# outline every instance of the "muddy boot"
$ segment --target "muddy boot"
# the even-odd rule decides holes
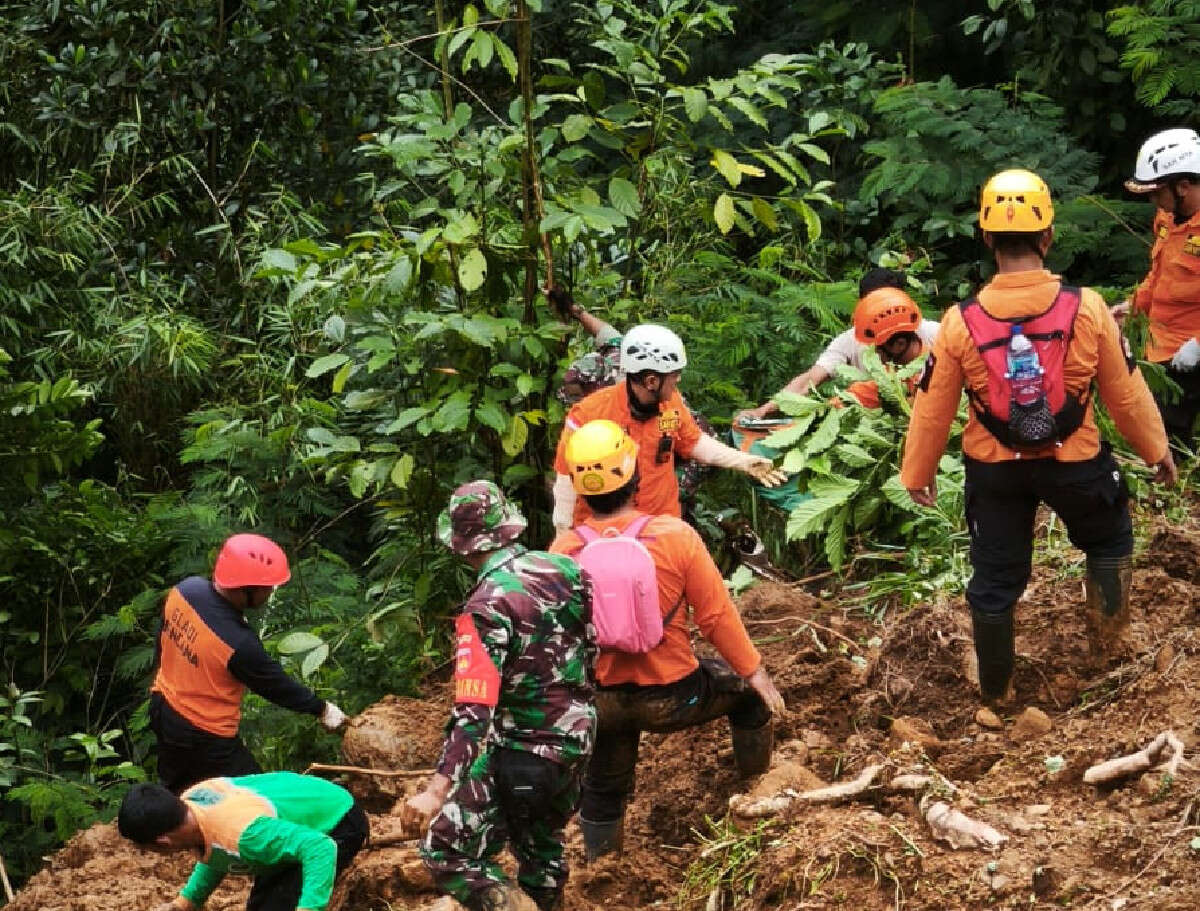
[[[972,608],[971,614],[972,618],[974,645],[977,659],[980,691],[982,699],[991,707],[1002,707],[1012,699],[1011,680],[1015,658],[1014,643],[1013,612],[1011,608],[1000,613],[988,613]]]
[[[563,907],[563,889],[551,887],[535,887],[522,885],[522,888],[531,899],[540,911],[560,911]]]
[[[595,822],[586,819],[580,815],[579,821],[584,843],[586,860],[590,863],[607,854],[621,854],[623,847],[623,816],[611,821]]]
[[[1129,621],[1129,614],[1132,578],[1132,555],[1126,555],[1120,558],[1087,558],[1086,595],[1087,626],[1090,636],[1090,646],[1093,657],[1106,658],[1112,653]]]
[[[773,719],[769,719],[767,723],[756,729],[731,727],[734,760],[739,775],[743,778],[761,774],[768,769],[774,744],[773,727]]]
[[[529,896],[519,888],[511,884],[495,884],[473,893],[464,904],[471,911],[537,911],[537,907]]]

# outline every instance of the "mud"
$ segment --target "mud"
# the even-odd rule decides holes
[[[1102,790],[1082,783],[1087,766],[1141,748],[1163,729],[1173,729],[1194,759],[1200,740],[1200,528],[1196,521],[1153,526],[1136,561],[1132,620],[1119,649],[1100,657],[1088,649],[1083,603],[1082,559],[1069,549],[1043,554],[1018,613],[1016,693],[995,731],[978,725],[969,620],[961,599],[921,605],[880,627],[840,604],[783,585],[760,584],[742,596],[742,612],[788,705],[773,769],[754,783],[735,776],[726,723],[682,733],[643,736],[636,795],[627,812],[625,855],[585,867],[579,832],[567,829],[572,872],[566,911],[620,911],[660,904],[692,909],[877,909],[1074,908],[1182,911],[1200,904],[1200,809],[1200,773],[1185,765],[1173,779],[1155,771]],[[186,877],[190,859],[138,852],[102,825],[76,836],[9,906],[16,910],[143,911],[170,897]],[[911,797],[876,789],[836,806],[796,806],[774,819],[738,829],[725,816],[730,796],[746,790],[764,796],[848,780],[872,761],[888,761],[890,770],[936,771],[948,781],[940,797],[1010,837],[1001,850],[954,849],[932,838]],[[371,807],[376,841],[340,880],[332,911],[431,909],[436,903],[412,843],[399,843],[387,809],[420,780],[353,778],[345,780]],[[450,695],[441,686],[422,700],[388,698],[358,719],[346,736],[346,762],[371,768],[428,769],[437,758]],[[1051,730],[1022,739],[1015,720],[1030,705],[1047,714]],[[218,911],[242,907],[246,885],[232,878],[208,905]]]

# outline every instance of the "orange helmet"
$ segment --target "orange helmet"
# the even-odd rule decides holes
[[[574,488],[579,494],[594,495],[608,493],[622,488],[632,480],[637,464],[638,446],[615,421],[601,419],[588,422],[573,433],[567,442],[565,455]]]
[[[231,589],[249,586],[262,587],[273,587],[286,583],[291,576],[285,552],[273,540],[257,534],[236,534],[225,541],[216,560],[213,573],[213,581],[222,588]]]
[[[903,332],[916,332],[922,320],[921,313],[915,302],[902,290],[891,287],[882,287],[871,292],[858,302],[853,317],[855,339],[861,344],[873,346],[883,345],[896,334]]]

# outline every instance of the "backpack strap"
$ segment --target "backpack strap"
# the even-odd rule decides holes
[[[685,591],[681,591],[679,597],[674,605],[668,613],[663,617],[663,626],[664,630],[668,627],[673,618],[683,604],[685,599]]]
[[[647,524],[655,517],[649,514],[640,514],[619,536],[624,537],[639,538]],[[607,536],[597,531],[585,523],[581,523],[573,529],[582,540],[585,546],[602,537]],[[605,531],[614,531],[611,528]]]
[[[642,514],[629,525],[622,534],[625,536],[630,537],[635,539],[641,536],[642,532],[654,516],[647,514]]]

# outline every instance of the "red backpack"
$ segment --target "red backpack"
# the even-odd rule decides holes
[[[1081,288],[1063,285],[1048,309],[1035,317],[1000,319],[988,314],[975,296],[959,304],[962,318],[987,369],[988,385],[986,397],[968,386],[968,396],[975,413],[986,429],[1002,444],[1017,451],[1035,451],[1060,443],[1080,427],[1086,414],[1088,390],[1080,398],[1066,392],[1064,384],[1065,353],[1072,338],[1081,299]],[[1025,337],[1032,343],[1042,370],[1043,400],[1032,408],[1017,406],[1008,374],[1008,347],[1014,325],[1021,325]]]

